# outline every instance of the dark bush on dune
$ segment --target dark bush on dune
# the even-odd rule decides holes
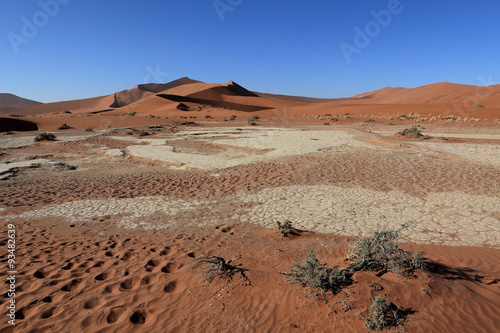
[[[56,140],[56,136],[54,134],[50,133],[45,133],[45,132],[36,136],[34,140],[36,141],[34,142],[47,141],[54,141]]]

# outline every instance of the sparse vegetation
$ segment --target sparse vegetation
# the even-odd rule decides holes
[[[365,319],[365,325],[368,329],[373,330],[381,330],[387,327],[398,326],[403,323],[406,316],[393,304],[386,298],[381,296],[377,296],[372,299],[372,303],[368,310],[368,318]]]
[[[133,132],[131,131],[126,132],[127,135],[133,135]]]
[[[349,270],[341,269],[337,266],[331,267],[325,267],[326,265],[319,262],[314,251],[310,251],[306,259],[304,259],[302,264],[298,262],[292,265],[291,272],[286,275],[290,275],[289,281],[293,283],[298,283],[317,290],[318,291],[317,296],[323,295],[327,292],[330,291],[335,294],[339,292],[343,287],[352,284],[352,272]]]
[[[229,119],[231,121],[233,121],[237,119],[237,116],[235,115],[231,115]]]
[[[292,222],[288,220],[286,220],[286,221],[282,223],[278,221],[276,222],[277,224],[277,229],[280,234],[282,238],[288,237],[289,235],[292,231]]]
[[[125,116],[133,116],[138,113],[134,111],[132,112],[126,112],[121,115]]]
[[[50,133],[43,132],[45,133],[41,133],[34,138],[35,142],[46,141],[54,141],[56,140],[56,136],[54,134]]]
[[[71,114],[72,112],[68,110],[64,111],[63,113],[67,114]]]
[[[420,125],[412,125],[411,127],[407,128],[402,131],[397,133],[398,134],[402,136],[410,136],[415,138],[422,137],[423,135],[420,130],[421,129],[426,129]]]
[[[484,108],[486,107],[484,105],[479,103],[476,103],[471,106],[475,107]]]
[[[413,253],[402,249],[394,242],[398,237],[401,230],[408,225],[403,225],[400,229],[394,230],[379,231],[375,232],[373,236],[368,238],[362,238],[351,244],[346,255],[346,260],[352,260],[353,262],[350,266],[354,271],[365,270],[371,270],[383,272],[392,271],[404,275],[408,275],[417,270],[425,269],[425,265],[423,261],[424,256],[424,252]]]
[[[85,132],[94,132],[94,129],[91,127],[87,128],[86,127]]]
[[[257,125],[257,120],[261,118],[259,117],[261,116],[255,115],[254,116],[247,119],[248,126],[249,125]]]
[[[145,131],[141,131],[139,134],[140,137],[149,136],[150,134],[149,133]]]
[[[12,114],[8,115],[11,117],[24,117],[24,115]]]
[[[57,128],[59,129],[57,130],[64,130],[71,129],[72,127],[65,123],[63,124]]]
[[[203,268],[202,275],[204,281],[210,283],[216,278],[220,279],[218,280],[224,279],[228,282],[233,279],[234,275],[239,274],[243,279],[245,284],[250,284],[250,280],[245,273],[248,270],[241,267],[241,264],[235,265],[233,260],[226,261],[223,257],[213,256],[209,257],[202,257],[197,259],[197,263],[193,266],[194,269]]]

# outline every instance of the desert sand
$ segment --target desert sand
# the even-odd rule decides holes
[[[488,96],[480,100],[484,108],[463,107],[463,100],[475,95],[477,87],[443,83],[411,89],[387,88],[346,99],[324,100],[250,92],[236,83],[208,84],[184,78],[165,85],[147,85],[90,100],[61,102],[55,112],[49,104],[1,108],[6,117],[37,123],[39,131],[12,131],[0,135],[0,205],[2,262],[7,265],[8,228],[15,229],[15,327],[7,322],[10,283],[2,284],[0,331],[13,332],[367,332],[363,319],[373,296],[386,296],[407,315],[404,324],[384,330],[397,332],[497,332],[500,319],[500,143],[498,86],[490,86]],[[321,300],[301,285],[289,283],[287,273],[296,259],[315,249],[321,262],[347,268],[346,252],[351,242],[381,230],[398,228],[407,223],[398,240],[404,250],[425,252],[426,269],[410,277],[366,271],[355,272],[354,283]],[[221,256],[245,267],[249,283],[237,274],[231,281],[204,282],[196,261],[205,256]],[[275,229],[276,221],[290,220],[298,232],[283,239]],[[395,133],[419,124],[424,137],[407,138]],[[35,136],[44,131],[56,134],[56,141],[35,142]],[[258,114],[255,127],[246,120]],[[73,128],[57,130],[64,122]]]

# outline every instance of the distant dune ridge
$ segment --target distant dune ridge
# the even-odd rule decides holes
[[[500,104],[500,85],[478,86],[459,84],[447,82],[441,82],[413,88],[404,88],[400,87],[396,88],[389,87],[361,94],[355,95],[354,98],[364,98],[367,102],[381,104],[411,104],[434,103],[441,103],[445,104],[454,103],[461,103],[467,100],[480,100],[488,104]]]
[[[444,82],[426,85],[416,88],[388,87],[345,98],[315,98],[264,93],[251,91],[232,81],[223,84],[217,83],[206,83],[184,77],[165,84],[159,83],[141,84],[133,88],[109,95],[85,99],[42,104],[20,98],[10,94],[0,94],[0,114],[30,115],[59,113],[67,111],[78,114],[107,111],[109,115],[120,115],[126,112],[131,112],[160,116],[181,110],[194,111],[207,107],[219,110],[231,110],[249,112],[276,110],[282,115],[290,114],[312,114],[375,113],[387,113],[412,112],[435,115],[453,113],[457,106],[468,108],[477,103],[496,108],[500,105],[500,85],[476,86]],[[460,113],[464,115],[473,111],[475,117],[487,117],[495,120],[498,116],[489,111],[472,109]]]
[[[184,77],[165,84],[157,84],[153,83],[147,84],[142,84],[135,87],[131,89],[118,92],[114,94],[115,101],[109,106],[112,108],[117,108],[125,106],[144,98],[157,93],[179,86],[187,84],[196,83],[200,83],[200,81],[190,79],[186,77]]]
[[[9,107],[18,106],[31,105],[42,104],[42,103],[35,101],[27,99],[8,93],[0,93],[0,107]]]

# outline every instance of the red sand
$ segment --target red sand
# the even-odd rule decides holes
[[[280,239],[276,232],[247,224],[192,228],[187,218],[184,225],[161,231],[127,230],[117,227],[114,216],[104,216],[99,223],[67,223],[53,218],[16,221],[18,270],[16,285],[18,320],[15,329],[7,324],[5,315],[0,323],[1,332],[367,332],[360,315],[365,315],[371,296],[384,295],[400,308],[411,310],[406,322],[391,331],[420,332],[498,332],[500,305],[500,250],[486,247],[452,247],[415,244],[401,244],[407,251],[426,251],[429,273],[419,272],[415,278],[402,278],[390,273],[378,277],[372,272],[359,272],[354,275],[355,283],[336,295],[327,296],[328,303],[309,296],[302,286],[290,284],[281,272],[288,271],[295,258],[304,257],[309,249],[317,249],[320,260],[331,265],[348,266],[343,258],[350,239],[333,235],[303,233],[289,239]],[[340,184],[380,190],[399,190],[416,195],[431,191],[461,191],[473,194],[489,194],[498,192],[498,170],[494,167],[424,156],[415,164],[414,155],[405,145],[406,138],[387,137],[372,143],[391,149],[385,155],[372,152],[338,154],[330,158],[294,157],[224,170],[217,175],[204,171],[166,170],[163,164],[133,159],[117,162],[95,161],[87,171],[74,175],[45,170],[22,172],[18,178],[2,182],[1,206],[17,211],[76,200],[102,198],[130,198],[146,195],[220,200],[241,190],[252,192],[268,187],[298,184]],[[258,114],[260,125],[301,127],[326,123],[352,129],[372,118],[372,124],[430,124],[456,130],[471,128],[497,129],[500,116],[499,86],[492,86],[490,95],[475,99],[489,108],[470,108],[478,87],[443,83],[411,89],[387,88],[345,99],[312,103],[310,99],[291,98],[274,95],[253,96],[241,89],[231,90],[232,82],[225,84],[188,83],[169,88],[161,93],[273,108],[256,112],[237,111],[206,104],[192,111],[180,111],[177,103],[159,97],[154,93],[120,92],[121,99],[127,106],[96,114],[91,112],[107,110],[114,101],[113,95],[84,100],[0,109],[0,114],[24,114],[24,119],[38,123],[39,131],[54,131],[64,122],[77,129],[139,127],[157,124],[174,125],[187,120],[209,126],[247,126],[246,119]],[[232,282],[203,283],[200,273],[192,268],[197,258],[213,254],[235,260],[246,269],[252,285],[243,286],[243,281],[236,275]],[[126,143],[104,137],[81,141],[3,150],[4,158],[18,154],[52,155],[71,161],[65,154],[93,154],[85,144],[105,143],[108,147],[125,149]],[[2,228],[0,242],[6,244],[8,231]],[[0,306],[5,309],[9,298],[1,297]],[[0,292],[5,295],[9,285],[3,283]],[[482,142],[477,141],[457,138],[457,142]],[[232,115],[237,115],[237,120],[224,122]],[[226,211],[233,211],[230,202]],[[444,119],[452,115],[458,119]],[[0,257],[6,259],[5,250]]]

